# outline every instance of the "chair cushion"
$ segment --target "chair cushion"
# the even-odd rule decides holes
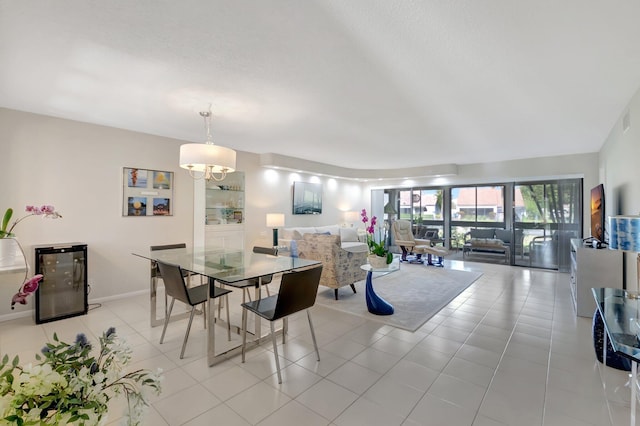
[[[509,244],[511,241],[511,237],[512,233],[510,230],[496,229],[495,232],[495,238],[501,240],[506,244]]]
[[[488,238],[472,238],[470,241],[471,246],[481,247],[502,247],[503,245],[503,241],[498,239]]]
[[[470,237],[473,239],[492,239],[494,238],[495,230],[494,228],[480,228],[478,229],[471,229],[470,232]]]
[[[356,228],[340,228],[340,233],[341,241],[342,243],[349,242],[359,242],[359,241]]]

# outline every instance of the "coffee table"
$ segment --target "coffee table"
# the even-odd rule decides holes
[[[388,302],[376,294],[372,285],[373,273],[375,273],[379,276],[383,276],[396,271],[400,270],[400,262],[398,257],[395,257],[391,264],[384,268],[372,268],[370,264],[361,265],[361,269],[367,271],[365,295],[368,311],[373,314],[378,315],[392,315],[394,312],[394,307]]]

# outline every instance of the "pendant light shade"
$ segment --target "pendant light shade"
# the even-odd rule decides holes
[[[190,171],[190,175],[194,178],[202,178],[209,180],[221,181],[225,178],[227,173],[235,172],[236,162],[236,152],[232,149],[216,145],[212,142],[210,125],[211,115],[211,111],[199,112],[204,119],[207,138],[205,143],[192,143],[180,145],[180,167]],[[198,172],[204,173],[201,177],[194,175]]]

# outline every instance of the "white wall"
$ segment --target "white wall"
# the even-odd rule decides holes
[[[90,300],[148,288],[148,263],[130,254],[136,251],[147,251],[149,245],[191,240],[193,209],[193,187],[191,179],[177,164],[180,141],[105,127],[31,114],[0,108],[0,135],[2,166],[0,170],[0,180],[3,184],[0,194],[0,210],[3,214],[7,206],[15,209],[14,217],[21,217],[25,206],[31,204],[52,204],[64,217],[59,220],[44,220],[39,217],[30,217],[16,227],[15,233],[27,253],[34,271],[32,245],[72,242],[88,243],[88,277],[91,288]],[[173,206],[174,215],[167,217],[122,217],[122,167],[134,167],[175,171]],[[22,282],[6,282],[10,277],[0,277],[0,315],[9,313],[10,298]],[[27,306],[17,308],[15,312],[32,308],[35,301],[31,300]]]
[[[28,204],[53,204],[65,217],[60,220],[44,220],[34,217],[19,225],[15,232],[29,254],[32,266],[32,245],[67,242],[86,242],[89,248],[88,276],[91,287],[89,302],[148,288],[148,265],[144,260],[131,256],[132,251],[147,252],[149,245],[193,241],[194,184],[188,173],[178,167],[179,147],[182,141],[0,108],[0,181],[4,183],[0,196],[0,215],[9,206],[18,212]],[[271,230],[265,226],[266,213],[284,212],[286,226],[326,225],[345,222],[344,212],[371,208],[370,189],[382,186],[397,186],[399,181],[366,183],[260,168],[258,154],[238,152],[238,169],[246,173],[246,247],[261,241],[271,242]],[[586,155],[461,166],[457,178],[418,180],[412,185],[458,184],[480,182],[498,182],[526,177],[556,177],[585,175],[585,187],[595,186],[597,179],[591,171],[598,168],[594,155]],[[138,218],[122,216],[122,167],[134,167],[175,171],[174,216]],[[323,213],[319,215],[293,215],[291,211],[292,181],[320,182],[323,186]],[[8,276],[0,276],[0,319],[8,317],[11,296],[21,283]],[[26,307],[19,307],[16,312],[33,309],[33,301]]]
[[[605,207],[607,216],[624,214],[625,215],[640,215],[640,168],[638,164],[640,157],[640,90],[633,97],[620,118],[613,127],[600,153],[599,168],[600,175],[605,187]],[[625,253],[626,265],[626,284],[629,289],[638,290],[636,262],[636,255],[632,253]],[[623,128],[623,116],[628,113],[630,120],[630,127],[625,132]],[[606,286],[606,282],[601,285]]]

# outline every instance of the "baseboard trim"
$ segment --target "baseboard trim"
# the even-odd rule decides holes
[[[89,299],[89,305],[103,303],[147,294],[149,293],[149,289],[145,289],[116,295],[103,297],[94,299]],[[10,321],[13,320],[30,316],[35,318],[35,312],[33,308],[29,310],[24,310],[19,312],[0,315],[0,322]],[[30,301],[32,303],[36,303],[31,300]]]

